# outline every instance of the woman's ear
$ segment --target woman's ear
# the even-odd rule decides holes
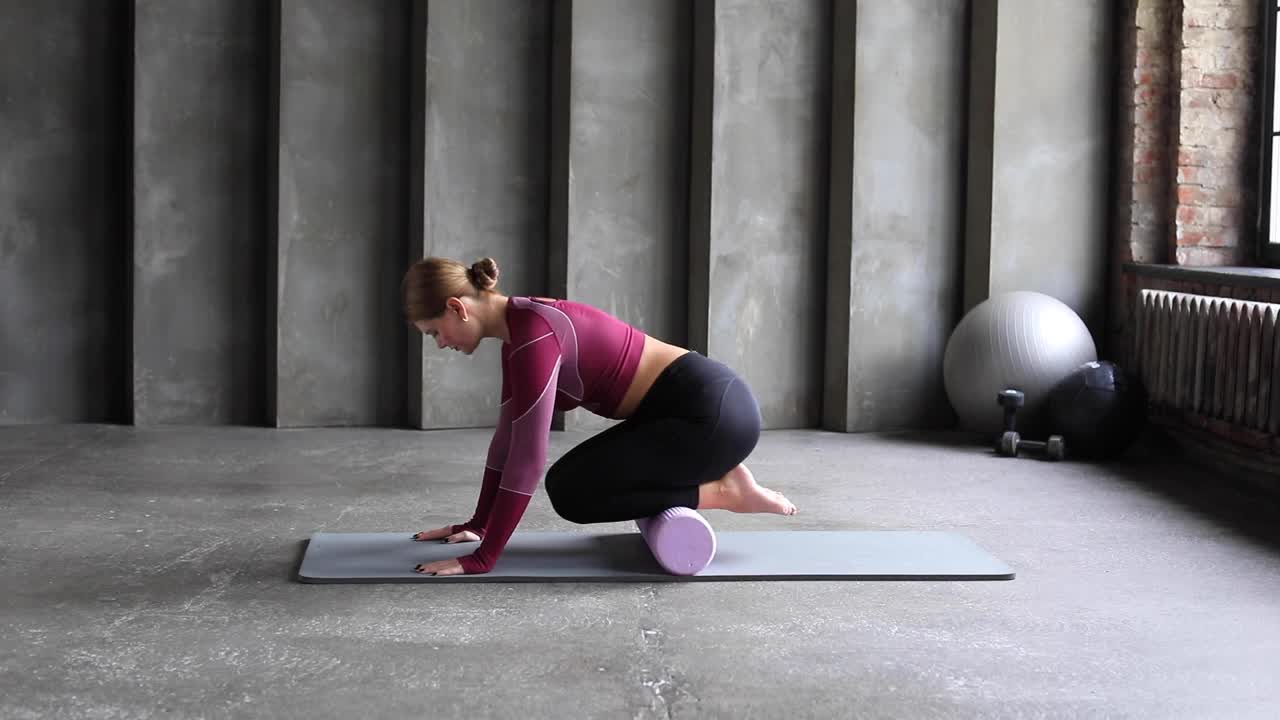
[[[469,311],[464,302],[460,298],[452,297],[447,300],[447,307],[457,315],[461,321],[466,322],[469,318]]]

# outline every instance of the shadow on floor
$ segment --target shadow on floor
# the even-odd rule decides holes
[[[1250,479],[1221,465],[1211,466],[1176,437],[1156,427],[1150,427],[1140,442],[1116,467],[1123,469],[1122,475],[1138,487],[1157,494],[1233,534],[1237,534],[1276,551],[1280,551],[1280,497],[1254,479]]]
[[[1155,494],[1231,534],[1239,535],[1263,546],[1280,552],[1280,494],[1263,479],[1246,476],[1238,470],[1218,465],[1157,425],[1149,425],[1128,452],[1115,460],[1065,460],[1098,465],[1139,490]],[[954,449],[998,457],[994,443],[977,434],[956,430],[943,431],[912,431],[873,433],[873,437],[885,442],[926,447]],[[1037,455],[1028,455],[1009,462],[1053,462]]]

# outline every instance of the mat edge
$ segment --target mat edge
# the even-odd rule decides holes
[[[346,578],[297,575],[298,581],[304,584],[393,584],[418,583],[422,584],[457,583],[580,583],[707,582],[766,582],[789,581],[794,582],[811,581],[834,582],[1000,582],[1016,580],[1016,572],[995,574],[967,575],[764,575],[625,576],[538,577],[532,576],[472,575],[416,578],[412,577]]]

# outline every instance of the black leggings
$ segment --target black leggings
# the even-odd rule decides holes
[[[691,351],[667,366],[631,416],[572,449],[548,470],[544,485],[553,508],[564,519],[581,524],[625,521],[653,516],[673,506],[697,509],[698,486],[721,477],[744,460],[754,450],[762,427],[758,403],[744,380],[726,365]]]

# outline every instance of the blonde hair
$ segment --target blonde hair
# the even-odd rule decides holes
[[[444,313],[448,299],[463,296],[477,297],[496,290],[499,273],[497,262],[493,258],[485,257],[468,267],[452,259],[437,257],[428,257],[417,261],[407,270],[402,281],[401,292],[405,316],[408,323],[437,318]]]

